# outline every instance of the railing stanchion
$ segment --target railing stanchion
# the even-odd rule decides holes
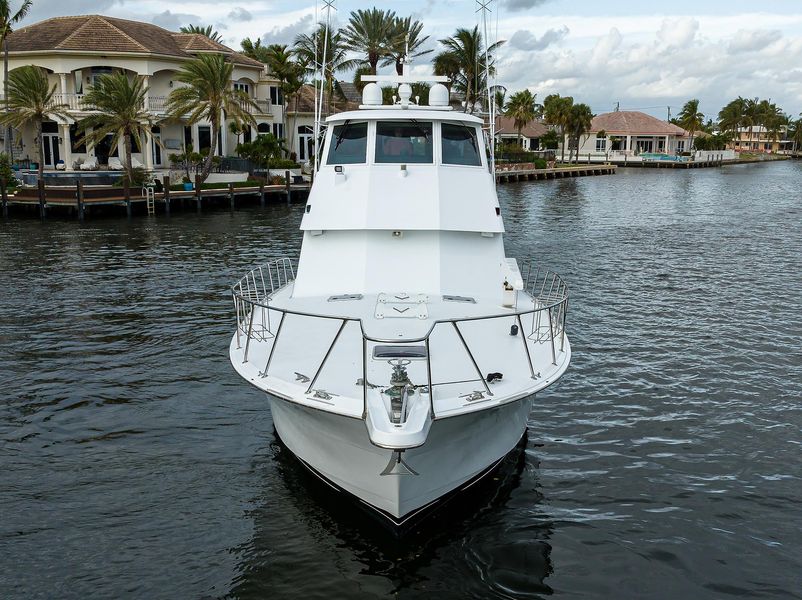
[[[518,324],[519,330],[525,350],[530,371],[530,374],[533,379],[535,378],[535,374],[532,362],[531,357],[530,351],[528,347],[527,340],[524,328],[519,313],[516,317]]]
[[[362,360],[363,382],[363,410],[362,419],[366,421],[367,415],[367,398],[368,390],[367,367],[367,339],[363,331],[362,336]]]
[[[276,334],[273,339],[273,344],[270,351],[264,372],[263,371],[262,377],[267,377],[269,368],[272,361],[276,346],[279,338],[286,313],[282,312],[279,324],[277,330]],[[267,310],[269,311],[269,307]]]
[[[463,336],[456,322],[452,320],[452,324],[471,361],[488,395],[492,396],[494,395],[491,391],[474,357],[465,341]]]
[[[552,358],[552,362],[555,366],[557,365],[556,360],[556,352],[555,348],[553,327],[552,316],[552,307],[548,307],[548,318],[549,324],[550,338]]]
[[[239,299],[235,293],[234,299],[236,318],[236,329],[237,349],[241,349],[240,336],[240,314]]]
[[[306,391],[307,394],[311,392],[315,383],[319,376],[340,336],[348,321],[347,319],[343,319],[341,325],[336,334],[323,359],[314,376],[311,381],[309,386]]]
[[[250,314],[248,331],[247,336],[244,354],[243,364],[248,362],[249,345],[251,340],[252,331],[255,309],[255,305],[251,302],[251,310]]]
[[[434,391],[432,377],[430,345],[430,336],[427,336],[425,340],[425,345],[427,360],[427,378],[430,400],[430,409],[431,419],[435,420],[436,416],[434,406]]]
[[[567,298],[563,301],[562,319],[561,340],[561,344],[560,348],[562,353],[564,351],[565,333],[565,328],[567,316],[567,311],[568,303]]]

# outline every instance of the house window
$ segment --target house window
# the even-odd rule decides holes
[[[283,93],[281,89],[275,86],[270,86],[270,100],[271,104],[276,105],[283,105]]]
[[[284,127],[283,123],[274,123],[273,126],[273,135],[278,139],[283,139],[284,137]]]
[[[81,140],[84,136],[84,132],[79,130],[78,124],[76,123],[69,126],[70,138],[73,145],[73,152],[81,154],[85,154],[87,151],[86,144],[85,140]],[[74,143],[79,140],[83,141],[78,146]]]
[[[606,151],[606,147],[607,139],[604,137],[600,137],[602,138],[597,137],[596,140],[596,146],[595,148],[596,152],[604,152]]]
[[[680,153],[685,151],[685,140],[678,140],[677,143],[677,152]]]
[[[247,83],[236,82],[232,85],[234,85],[234,90],[242,92],[248,96],[250,96],[250,85]]]
[[[198,126],[198,151],[209,150],[211,147],[211,131],[209,126]]]
[[[90,79],[91,79],[91,86],[96,86],[98,78],[104,75],[110,75],[113,73],[113,69],[110,67],[92,67]]]
[[[192,145],[192,126],[184,126],[184,144],[185,148],[190,148]]]
[[[266,123],[262,122],[264,123],[259,123],[257,127],[257,134],[260,135],[266,134],[270,133],[270,123]]]

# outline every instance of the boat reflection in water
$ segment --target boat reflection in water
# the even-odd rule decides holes
[[[402,530],[391,526],[376,526],[381,519],[351,495],[338,491],[310,471],[276,436],[264,466],[266,491],[258,506],[249,514],[255,525],[253,538],[232,552],[238,555],[239,573],[229,594],[237,598],[278,597],[283,598],[345,597],[355,598],[394,594],[415,596],[436,593],[442,597],[485,597],[500,594],[550,594],[552,590],[544,581],[552,572],[550,539],[553,527],[539,505],[542,500],[533,445],[523,436],[513,450],[484,478],[463,492],[450,496]],[[509,512],[531,515],[522,526],[499,527],[499,522],[509,522]],[[448,579],[441,577],[444,570],[454,575]]]

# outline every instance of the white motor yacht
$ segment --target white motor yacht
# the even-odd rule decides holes
[[[283,443],[307,466],[335,488],[348,492],[398,525],[445,497],[472,484],[511,451],[525,432],[534,395],[555,382],[567,369],[572,351],[564,331],[569,291],[560,277],[530,261],[506,257],[503,240],[504,227],[482,119],[451,109],[444,77],[413,78],[407,73],[400,76],[369,76],[360,109],[328,117],[323,147],[301,225],[303,240],[299,259],[277,258],[249,272],[232,287],[237,323],[230,347],[230,362],[244,379],[267,394],[275,427]],[[431,83],[428,106],[417,104],[409,84],[422,79]],[[383,105],[378,80],[400,85],[393,105]]]

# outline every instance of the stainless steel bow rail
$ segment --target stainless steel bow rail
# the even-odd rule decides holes
[[[429,394],[431,417],[435,420],[434,387],[471,382],[481,382],[488,396],[494,396],[458,325],[466,322],[513,318],[518,327],[531,377],[535,380],[541,376],[535,372],[528,341],[550,345],[552,364],[557,365],[557,343],[563,352],[565,341],[565,328],[569,296],[567,285],[555,272],[540,269],[532,260],[522,261],[521,268],[524,285],[522,293],[526,304],[531,303],[531,308],[516,308],[501,314],[435,320],[424,336],[415,338],[389,339],[373,337],[366,334],[361,318],[351,316],[313,313],[282,308],[272,304],[273,295],[294,282],[298,260],[280,257],[253,269],[231,287],[235,311],[237,347],[241,349],[244,342],[243,363],[248,363],[251,341],[264,342],[274,339],[264,369],[258,373],[263,378],[267,377],[286,316],[290,315],[307,318],[340,321],[340,325],[324,356],[317,367],[314,376],[299,378],[303,383],[309,383],[306,394],[316,393],[314,387],[347,324],[352,321],[359,323],[362,340],[362,377],[360,383],[363,389],[363,420],[367,415],[367,400],[368,388],[383,387],[369,383],[367,375],[368,343],[401,346],[424,342],[426,351],[427,386],[417,386]],[[430,339],[435,328],[441,326],[453,327],[477,375],[476,379],[433,383]],[[522,317],[532,314],[532,323],[528,330],[524,328]],[[271,320],[270,312],[281,314],[276,326]]]

